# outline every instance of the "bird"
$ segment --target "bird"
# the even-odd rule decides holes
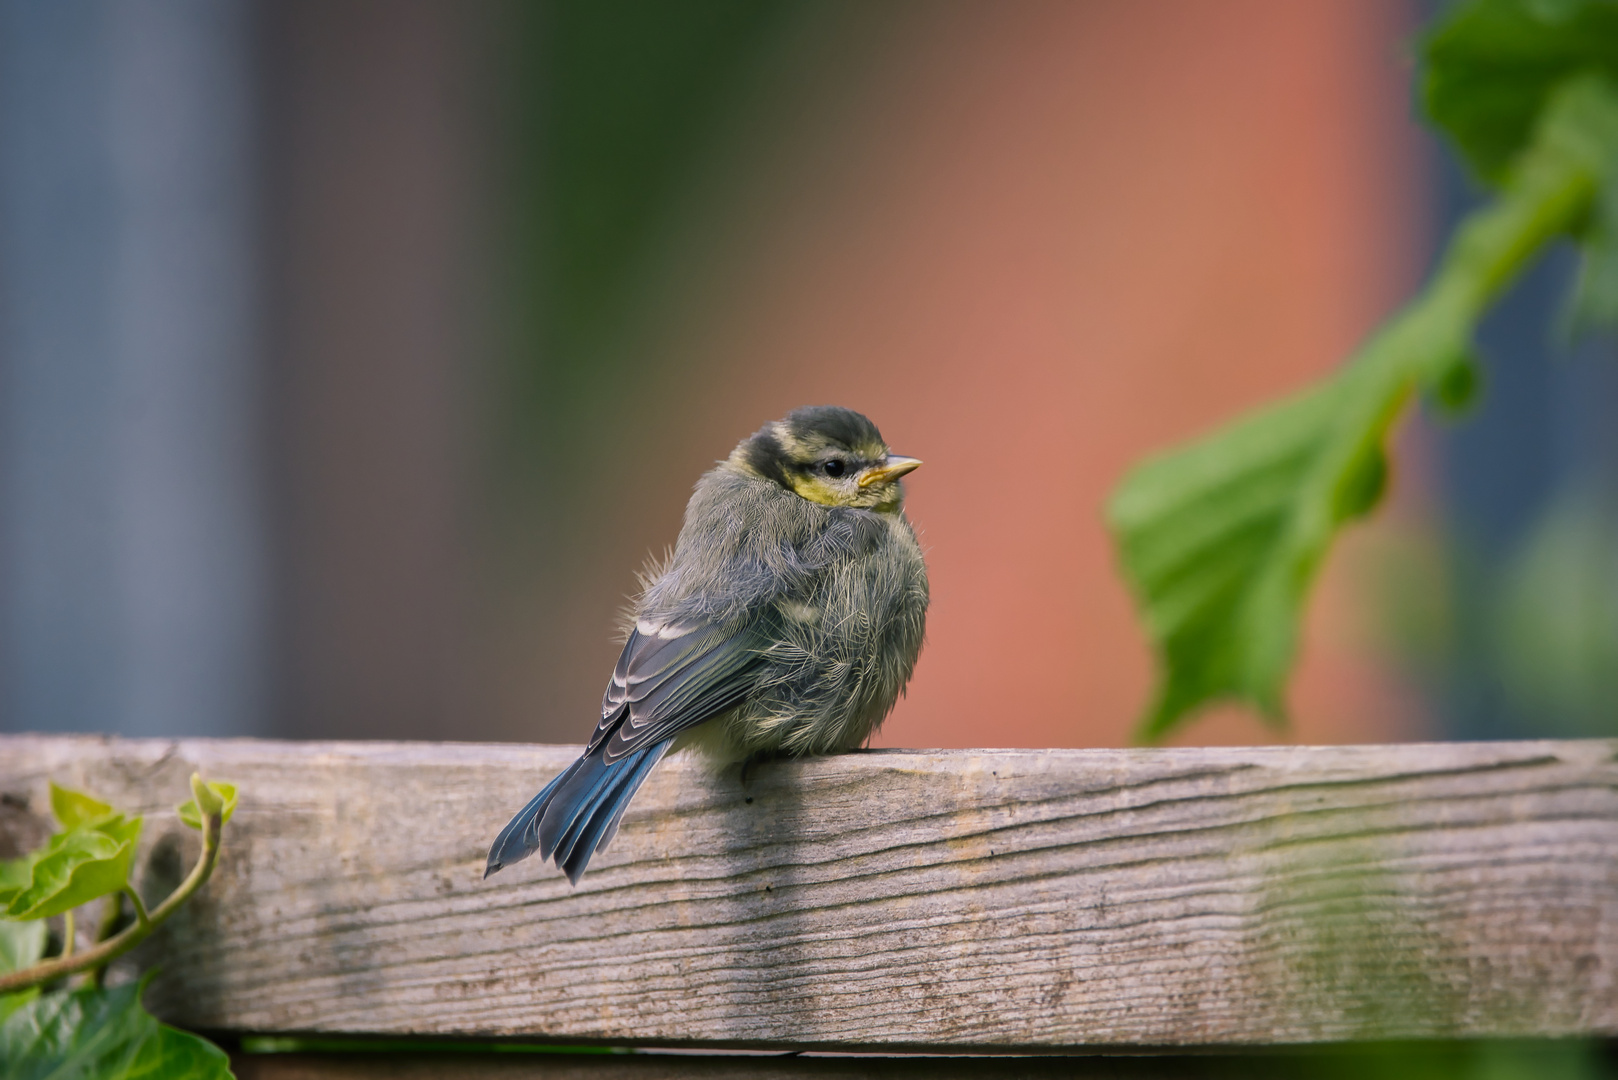
[[[498,834],[488,854],[484,878],[539,851],[577,884],[595,853],[609,845],[632,798],[655,766],[670,751],[695,750],[720,766],[756,762],[853,750],[866,742],[904,692],[922,648],[930,594],[923,550],[904,512],[904,478],[922,461],[890,452],[877,427],[864,414],[839,406],[809,406],[795,410],[744,439],[697,482],[672,552],[649,567],[623,628],[625,643],[602,700],[601,714],[583,754],[525,805]]]

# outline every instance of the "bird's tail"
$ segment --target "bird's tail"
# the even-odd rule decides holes
[[[537,849],[545,860],[553,859],[575,885],[595,852],[606,848],[614,836],[625,809],[648,774],[668,750],[672,740],[667,740],[607,763],[603,746],[582,756],[543,788],[502,830],[490,848],[485,877],[532,854]]]

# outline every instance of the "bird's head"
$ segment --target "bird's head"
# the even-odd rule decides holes
[[[918,459],[891,454],[876,426],[861,413],[835,406],[813,406],[796,409],[783,419],[768,424],[738,445],[729,458],[730,464],[822,505],[860,508],[891,512],[900,506],[903,496],[900,478],[922,464]]]

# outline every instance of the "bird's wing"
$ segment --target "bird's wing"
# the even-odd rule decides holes
[[[755,622],[736,631],[702,622],[662,623],[642,619],[629,636],[603,699],[602,716],[586,753],[605,745],[605,759],[610,762],[639,749],[665,740],[734,706],[754,685],[755,675],[771,639],[765,627]]]

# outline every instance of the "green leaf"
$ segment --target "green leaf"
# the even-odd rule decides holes
[[[38,963],[43,957],[47,946],[48,932],[45,923],[38,921],[16,921],[0,918],[0,974],[14,972]]]
[[[1121,551],[1123,568],[1159,646],[1161,677],[1156,699],[1137,733],[1145,739],[1161,737],[1182,717],[1214,699],[1233,697],[1253,703],[1272,722],[1283,718],[1280,686],[1295,647],[1297,611],[1304,589],[1337,523],[1368,513],[1381,497],[1387,471],[1381,442],[1409,379],[1395,371],[1379,385],[1368,387],[1350,371],[1314,391],[1251,416],[1206,439],[1145,464],[1127,476],[1108,506],[1107,518]],[[1367,424],[1358,418],[1367,395],[1376,403]],[[1324,517],[1324,527],[1300,528],[1300,521]]]
[[[1578,275],[1567,301],[1562,320],[1562,329],[1569,338],[1594,329],[1606,329],[1618,326],[1618,169],[1614,169],[1602,189],[1590,223],[1579,238],[1581,256]]]
[[[1420,97],[1429,120],[1447,132],[1475,172],[1493,184],[1502,184],[1513,161],[1529,142],[1553,94],[1571,75],[1592,72],[1618,77],[1618,5],[1608,0],[1478,0],[1456,6],[1424,39]]]
[[[93,825],[81,825],[53,837],[45,849],[32,855],[30,883],[11,898],[3,915],[15,919],[39,919],[64,912],[104,895],[124,888],[142,823],[140,818],[127,819],[119,816]]]
[[[110,989],[90,988],[44,995],[16,1010],[0,1024],[0,1074],[11,1080],[43,1080],[60,1077],[82,1077],[97,1080],[227,1080],[232,1076],[226,1054],[208,1041],[157,1022],[140,1003],[143,981]]]
[[[40,990],[38,986],[0,996],[0,1024],[4,1023],[8,1017],[22,1007],[40,996]]]
[[[1429,118],[1450,135],[1463,156],[1480,176],[1495,185],[1505,183],[1510,165],[1522,151],[1559,88],[1578,75],[1618,76],[1618,5],[1609,0],[1478,0],[1457,6],[1425,40],[1422,100]],[[1580,275],[1567,304],[1563,324],[1570,334],[1618,323],[1618,172],[1608,167],[1605,187],[1586,227],[1578,231],[1582,256]],[[1609,131],[1597,151],[1611,157],[1618,149]]]
[[[94,797],[51,783],[50,798],[53,812],[65,829],[51,838],[47,845],[19,859],[0,862],[0,916],[28,919],[44,918],[120,888],[127,879],[128,867],[141,826],[141,818],[128,819]]]
[[[1247,702],[1273,723],[1284,720],[1283,687],[1297,648],[1299,616],[1309,588],[1341,526],[1372,511],[1383,495],[1388,473],[1385,445],[1391,426],[1415,392],[1424,388],[1442,401],[1465,397],[1471,335],[1487,305],[1550,241],[1583,226],[1614,157],[1608,149],[1618,145],[1618,93],[1606,80],[1580,77],[1552,92],[1531,146],[1513,163],[1498,199],[1463,222],[1425,291],[1366,344],[1348,366],[1315,389],[1243,419],[1218,433],[1141,465],[1125,477],[1106,508],[1124,571],[1157,648],[1159,676],[1156,694],[1136,733],[1147,741],[1160,738],[1197,709],[1224,698]]]
[[[31,880],[33,859],[32,855],[12,860],[0,860],[0,911],[19,892],[28,886]]]
[[[44,956],[47,945],[48,935],[46,924],[41,921],[22,922],[0,919],[0,974],[18,971],[38,963]],[[0,996],[0,1024],[13,1012],[39,995],[38,987]]]
[[[190,786],[193,793],[193,798],[198,808],[200,814],[209,816],[223,812],[223,801],[218,792],[209,787],[202,779],[200,773],[193,772],[189,779]]]
[[[61,787],[52,782],[50,786],[50,800],[53,813],[65,829],[71,829],[79,825],[93,823],[116,815],[111,806],[83,793]]]
[[[235,785],[227,782],[209,781],[204,784],[193,774],[193,790],[205,800],[209,800],[220,809],[222,825],[229,822],[236,807],[238,793]],[[192,798],[176,808],[183,824],[198,831],[202,828],[202,816],[198,808],[198,799]]]

